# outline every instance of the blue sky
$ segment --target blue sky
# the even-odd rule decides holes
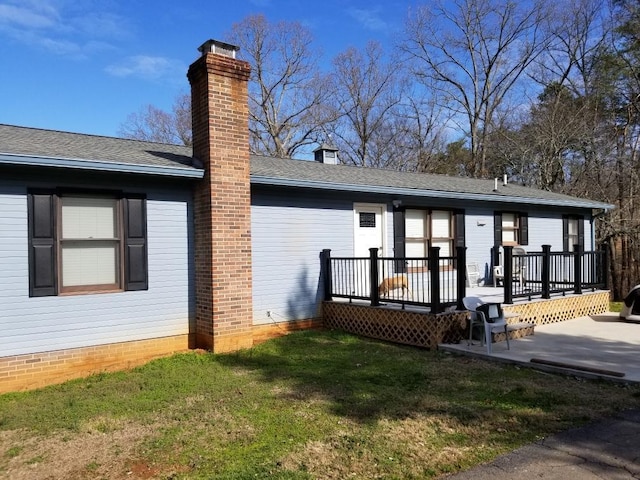
[[[320,2],[301,0],[212,0],[206,1],[184,0],[0,0],[0,123],[110,136],[115,136],[128,115],[149,104],[169,111],[176,95],[190,91],[186,75],[187,67],[198,57],[197,47],[210,38],[222,39],[233,23],[251,14],[262,13],[271,21],[294,20],[301,22],[311,30],[326,62],[350,46],[361,46],[373,38],[390,48],[403,24],[410,2],[403,0],[324,0]]]

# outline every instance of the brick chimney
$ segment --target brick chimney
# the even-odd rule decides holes
[[[210,39],[200,47],[201,57],[190,66],[187,76],[191,85],[192,107],[193,156],[202,163],[205,170],[204,179],[196,186],[194,215],[195,227],[196,325],[192,337],[191,346],[220,352],[231,351],[252,346],[252,278],[250,212],[250,184],[248,106],[248,81],[250,73],[249,63],[235,59],[237,47]]]

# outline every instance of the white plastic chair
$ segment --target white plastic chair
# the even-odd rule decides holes
[[[512,276],[513,280],[518,282],[523,287],[526,283],[525,275],[526,271],[526,265],[522,264],[522,258],[514,258],[512,266]],[[498,283],[504,281],[504,265],[497,265],[493,267],[493,278],[494,288],[498,286]],[[513,247],[513,255],[525,255],[526,251],[521,247]]]
[[[480,272],[479,268],[478,263],[472,262],[474,263],[467,263],[466,266],[467,283],[467,287],[477,287],[479,282],[480,276]]]
[[[479,298],[474,296],[463,297],[463,304],[466,310],[470,311],[470,318],[468,346],[472,344],[472,337],[473,329],[474,325],[484,324],[483,319],[478,317],[476,309],[484,302]],[[481,338],[481,345],[484,341],[484,335]]]
[[[504,332],[506,337],[507,349],[510,349],[508,330],[508,324],[505,318],[501,305],[498,303],[482,303],[476,307],[476,314],[478,319],[482,319],[484,326],[484,339],[487,346],[487,353],[492,354],[492,334]]]

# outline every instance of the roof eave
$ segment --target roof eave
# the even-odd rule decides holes
[[[203,170],[194,168],[144,165],[110,162],[93,160],[53,157],[0,153],[0,164],[19,166],[29,166],[62,168],[78,170],[103,171],[108,172],[170,177],[191,178],[196,179],[203,178],[204,174]]]
[[[562,201],[495,194],[480,194],[409,188],[369,185],[347,184],[339,184],[305,180],[297,180],[257,175],[251,175],[251,184],[316,189],[381,194],[429,198],[466,200],[523,204],[532,204],[548,206],[557,206],[590,209],[612,210],[614,205],[599,202],[582,200],[578,199]]]

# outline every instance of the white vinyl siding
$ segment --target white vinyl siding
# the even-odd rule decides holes
[[[29,297],[27,206],[26,188],[20,185],[3,184],[0,179],[0,258],[4,272],[0,279],[0,300],[3,310],[0,321],[0,356],[7,356],[99,345],[188,334],[194,302],[192,283],[192,265],[189,239],[191,224],[189,215],[191,194],[187,191],[180,193],[161,190],[147,193],[149,290],[83,295]]]
[[[253,321],[255,325],[293,320],[317,318],[321,313],[321,303],[324,295],[320,269],[320,254],[323,249],[331,249],[332,257],[354,257],[354,203],[359,199],[334,197],[300,196],[275,194],[253,191],[251,208],[252,231]],[[392,256],[390,248],[393,244],[393,229],[391,212],[387,208],[383,213],[386,251],[381,252],[381,256]],[[267,317],[267,311],[271,312],[271,317]]]

